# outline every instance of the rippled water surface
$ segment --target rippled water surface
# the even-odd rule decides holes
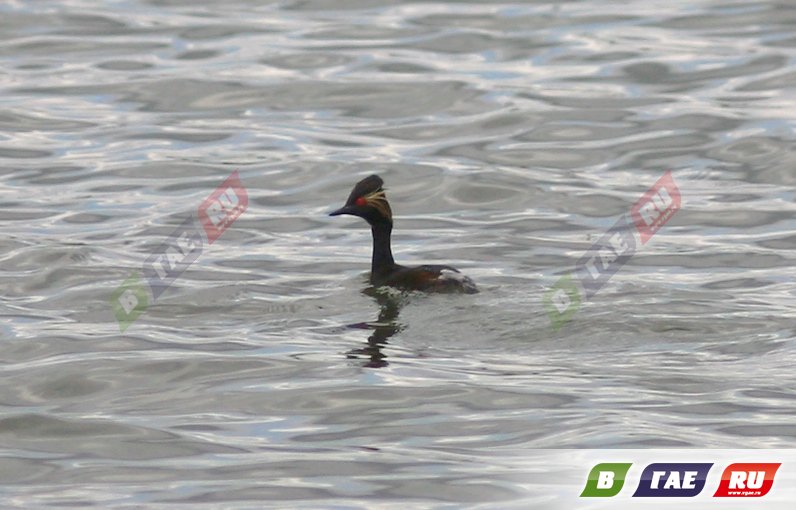
[[[554,2],[397,2],[385,0],[288,0],[280,2],[101,1],[9,1],[0,5],[0,375],[0,507],[52,506],[367,507],[445,506],[528,507],[528,494],[516,465],[521,451],[542,448],[796,448],[796,269],[796,135],[796,5],[786,1]],[[682,192],[681,210],[558,331],[551,327],[543,296],[668,169]],[[250,197],[248,209],[122,334],[110,304],[111,295],[235,169]],[[394,251],[398,262],[455,264],[479,283],[480,294],[387,297],[365,293],[371,234],[359,218],[326,216],[344,201],[355,181],[373,172],[384,177],[395,216]]]

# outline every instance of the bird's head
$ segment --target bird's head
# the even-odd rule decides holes
[[[330,217],[345,214],[358,216],[366,220],[372,226],[386,224],[392,226],[392,212],[383,188],[383,181],[378,175],[372,175],[362,180],[355,185],[344,206],[330,213]]]

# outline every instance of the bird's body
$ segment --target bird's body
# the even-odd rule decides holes
[[[431,292],[447,292],[474,293],[478,291],[473,281],[454,268],[446,265],[425,265],[414,267],[405,267],[395,263],[391,251],[392,212],[383,189],[383,180],[376,175],[371,175],[356,184],[344,206],[329,215],[348,214],[361,217],[370,223],[373,240],[373,249],[370,281],[375,286],[389,286],[405,290],[417,290]]]

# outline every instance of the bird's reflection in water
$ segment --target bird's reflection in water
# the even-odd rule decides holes
[[[368,322],[352,324],[348,327],[373,330],[367,341],[367,346],[347,352],[346,357],[350,359],[364,360],[363,366],[370,368],[380,368],[388,365],[387,356],[382,352],[382,348],[387,344],[388,339],[403,329],[404,326],[396,322],[400,312],[406,301],[406,296],[384,287],[380,288],[370,287],[361,292],[374,298],[380,307],[380,311],[376,322]]]

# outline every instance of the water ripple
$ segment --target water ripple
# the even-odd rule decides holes
[[[292,0],[287,2],[142,0],[101,4],[71,0],[9,3],[0,8],[0,226],[0,336],[2,340],[0,440],[3,508],[174,506],[294,508],[400,506],[544,507],[549,502],[527,494],[510,454],[533,448],[733,447],[793,448],[796,275],[796,157],[793,114],[796,10],[784,3],[751,1],[600,4],[596,2],[434,3],[369,0]],[[404,296],[385,299],[365,293],[371,234],[356,218],[327,218],[358,179],[372,172],[383,176],[395,215],[394,253],[401,263],[452,263],[477,280],[482,292],[472,296]],[[682,207],[562,329],[552,330],[543,296],[668,169],[682,193]],[[250,197],[248,209],[123,333],[113,314],[111,295],[235,169]]]

